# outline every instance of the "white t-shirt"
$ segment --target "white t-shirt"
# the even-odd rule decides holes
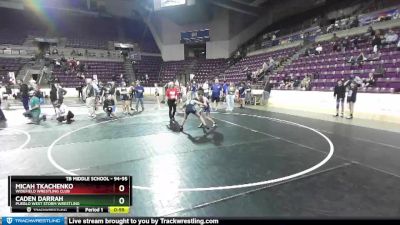
[[[376,44],[373,48],[373,52],[376,53],[378,52],[378,48]]]
[[[267,64],[265,61],[262,66],[262,70],[265,71],[266,70],[268,65]]]
[[[57,106],[56,109],[56,113],[57,117],[61,117],[66,116],[68,112],[68,107],[64,104],[60,104],[62,105],[58,108]]]
[[[181,86],[181,92],[184,97],[187,93],[187,88],[185,86]]]
[[[93,87],[96,95],[98,95],[96,94],[100,92],[100,91],[96,83],[92,83],[92,87]]]
[[[209,91],[209,87],[208,83],[204,83],[202,86],[203,89],[205,93],[208,93]]]

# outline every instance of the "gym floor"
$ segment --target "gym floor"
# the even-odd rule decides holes
[[[227,113],[223,110],[212,114],[219,127],[206,130],[197,127],[200,121],[191,114],[183,132],[177,132],[176,124],[169,124],[167,108],[155,109],[151,102],[147,102],[145,112],[113,120],[104,119],[104,112],[94,120],[87,118],[84,106],[78,103],[69,108],[76,114],[76,120],[72,125],[60,124],[50,119],[40,125],[27,125],[21,115],[22,109],[4,111],[9,122],[0,124],[0,191],[0,215],[11,215],[7,206],[7,175],[61,175],[67,173],[81,175],[131,175],[133,179],[133,204],[130,216],[183,216],[260,217],[277,218],[286,217],[383,217],[400,217],[400,137],[399,133],[272,112],[249,109],[235,109],[233,113]],[[182,115],[178,115],[177,122],[182,121]]]

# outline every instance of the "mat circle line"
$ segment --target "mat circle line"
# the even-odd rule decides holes
[[[31,139],[31,135],[27,132],[23,130],[12,128],[0,128],[0,130],[9,130],[19,132],[24,134],[27,138],[23,144],[16,148],[15,149],[7,150],[5,151],[11,151],[20,150],[24,148],[30,141]]]
[[[223,190],[238,189],[259,186],[268,185],[285,181],[293,179],[302,176],[315,170],[327,163],[333,155],[334,151],[334,146],[331,140],[327,136],[315,129],[304,125],[289,121],[275,118],[271,117],[255,115],[240,113],[221,113],[219,114],[235,115],[246,116],[258,118],[266,119],[277,122],[291,125],[300,127],[312,131],[317,134],[321,136],[329,145],[329,152],[325,158],[321,161],[315,165],[309,168],[299,172],[293,174],[278,178],[262,181],[243,184],[232,185],[226,186],[204,187],[196,188],[177,188],[173,191],[182,192],[191,192],[212,191]],[[48,159],[52,165],[60,171],[68,175],[77,176],[77,174],[64,168],[57,163],[52,156],[52,152],[55,145],[61,140],[67,136],[84,129],[89,128],[94,126],[111,122],[119,120],[115,119],[113,120],[105,121],[85,126],[72,131],[67,132],[55,140],[48,148],[47,153]],[[157,192],[162,191],[161,188],[148,187],[144,186],[132,185],[132,188],[142,190]]]

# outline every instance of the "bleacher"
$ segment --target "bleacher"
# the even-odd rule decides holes
[[[86,78],[91,78],[95,75],[97,75],[98,80],[104,83],[111,81],[114,75],[118,76],[122,73],[123,75],[125,72],[122,62],[87,61],[82,61],[79,63],[87,64],[87,69],[84,74],[88,74],[90,76]],[[77,77],[77,72],[70,73],[66,73],[60,68],[62,67],[58,67],[53,70],[53,75],[60,83],[64,87],[76,87],[80,85],[83,81],[83,79]]]
[[[22,45],[26,39],[30,35],[36,35],[45,33],[45,29],[39,21],[35,16],[29,13],[23,13],[19,10],[13,10],[2,8],[0,6],[0,13],[1,17],[0,22],[0,44]]]
[[[385,68],[383,77],[378,77],[375,87],[360,88],[360,92],[385,92],[392,93],[400,90],[400,53],[394,45],[385,46],[381,51],[380,60],[368,61],[358,67],[347,62],[351,56],[356,57],[362,52],[367,55],[371,53],[372,47],[368,41],[363,35],[359,35],[361,39],[358,50],[349,49],[344,52],[333,52],[331,41],[318,42],[324,47],[321,55],[303,56],[291,62],[280,71],[270,76],[271,83],[277,88],[279,83],[288,75],[302,80],[306,75],[317,75],[312,81],[312,90],[321,91],[331,91],[338,79],[346,79],[352,75],[363,79],[368,77],[370,73],[375,73],[381,67]],[[196,82],[202,82],[218,77],[234,82],[239,82],[246,79],[246,73],[256,71],[271,57],[276,61],[289,58],[297,52],[301,47],[289,47],[274,51],[245,57],[233,65],[229,67],[225,59],[205,59],[164,62],[157,56],[142,56],[142,60],[137,62],[135,68],[139,79],[148,74],[150,79],[148,85],[156,83],[165,83],[176,78],[185,72],[185,68],[193,64],[190,70],[195,76]],[[108,41],[116,41],[127,42],[132,41],[140,43],[142,51],[159,52],[157,45],[142,22],[125,19],[119,19],[120,25],[120,32],[115,25],[116,21],[111,18],[104,18],[81,16],[71,17],[71,20],[62,20],[65,14],[53,15],[57,18],[55,26],[64,28],[57,30],[57,36],[66,37],[66,46],[81,49],[108,49]],[[33,20],[35,16],[18,10],[0,9],[0,13],[4,13],[4,18],[0,23],[0,43],[14,44],[21,45],[29,35],[41,35],[48,33],[44,25],[37,21],[30,24],[28,20]],[[109,81],[116,74],[125,73],[122,62],[109,62],[87,61],[90,69],[86,72],[90,75],[97,74],[100,80]],[[79,82],[74,74],[68,75],[58,69],[53,72],[65,86],[76,86]],[[3,74],[9,71],[14,71],[17,64],[11,59],[1,70]],[[304,37],[297,33],[286,35],[291,40],[299,41]],[[14,17],[19,17],[17,26],[22,29],[17,29],[9,23]],[[280,45],[285,45],[285,37],[279,37]],[[126,36],[120,38],[121,29]],[[130,29],[132,24],[137,28]],[[400,33],[400,29],[396,29],[396,33]],[[247,67],[248,71],[243,70]]]
[[[322,55],[303,56],[298,59],[293,61],[290,65],[286,66],[283,71],[275,75],[271,76],[271,83],[278,87],[279,82],[287,76],[295,77],[302,79],[307,75],[313,75],[316,77],[312,82],[312,90],[325,91],[332,91],[338,79],[348,79],[351,75],[360,77],[362,79],[368,78],[370,73],[376,74],[379,68],[384,68],[384,72],[381,77],[377,78],[376,86],[372,87],[360,88],[360,92],[385,92],[392,93],[400,90],[400,53],[395,44],[384,46],[380,51],[380,57],[376,60],[369,60],[360,65],[353,65],[347,61],[352,57],[356,57],[362,53],[371,58],[372,48],[369,38],[363,34],[359,35],[358,49],[349,49],[344,52],[337,52],[333,50],[333,45],[331,41],[325,41],[320,43],[323,48]],[[337,41],[343,41],[343,37]],[[354,35],[348,38],[353,39]],[[398,34],[400,30],[396,30]]]
[[[225,59],[199,59],[195,60],[191,59],[190,60],[163,62],[161,72],[161,81],[164,83],[178,78],[184,72],[184,68],[193,64],[193,68],[190,69],[191,73],[195,75],[196,82],[203,82],[207,80],[211,80],[217,77],[221,77],[224,70],[227,66]]]
[[[8,72],[14,72],[17,77],[17,73],[28,60],[27,59],[13,58],[0,58],[0,81],[2,81],[8,74]],[[18,77],[17,78],[18,80]]]
[[[161,81],[162,83],[166,83],[173,80],[177,79],[182,72],[184,67],[189,65],[193,62],[190,60],[184,60],[182,61],[175,61],[163,62],[161,68],[161,73],[160,71],[161,77]]]
[[[245,57],[235,64],[226,70],[223,75],[227,81],[232,82],[238,82],[246,80],[246,74],[247,72],[243,70],[247,67],[249,72],[255,71],[260,68],[261,68],[264,62],[268,62],[270,56],[276,61],[289,57],[295,53],[298,48],[296,47],[286,49],[274,51],[266,53],[250,56]]]
[[[137,73],[135,73],[136,77],[137,78],[143,80],[146,74],[148,75],[149,79],[148,83],[145,85],[149,86],[153,86],[154,84],[159,82],[159,74],[162,62],[162,58],[161,57],[153,56],[142,56],[140,61],[139,59],[134,66],[134,67],[137,71]]]
[[[195,75],[195,77],[198,82],[204,82],[207,80],[211,80],[215,78],[215,77],[219,77],[224,70],[222,70],[226,67],[225,60],[223,59],[210,59],[206,60],[204,59],[200,59],[202,60],[198,60],[196,65],[194,68],[193,72]]]
[[[130,19],[119,20],[118,18],[108,18],[95,16],[79,15],[75,15],[59,10],[49,11],[52,18],[52,22],[51,26],[33,13],[27,10],[22,10],[6,9],[0,7],[0,13],[3,17],[0,21],[0,44],[22,45],[28,38],[39,37],[66,38],[65,46],[73,48],[94,49],[108,49],[108,41],[119,42],[138,43],[142,51],[147,52],[156,53],[160,52],[150,32],[146,32],[147,26],[141,21]]]

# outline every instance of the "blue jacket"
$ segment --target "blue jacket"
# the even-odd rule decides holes
[[[135,97],[138,98],[143,98],[144,88],[143,86],[136,86],[135,89]]]

